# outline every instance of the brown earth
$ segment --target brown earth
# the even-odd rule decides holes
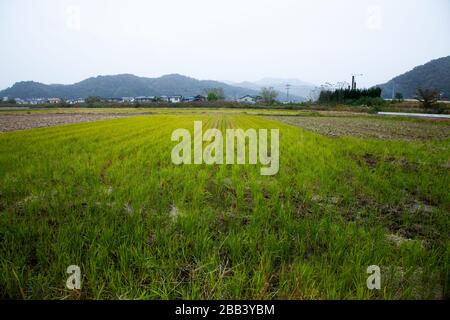
[[[56,113],[38,114],[0,114],[0,132],[4,132],[30,129],[35,128],[54,126],[84,122],[89,122],[101,120],[121,118],[138,115],[139,114],[121,113],[92,113],[68,114]]]
[[[271,119],[280,121],[285,123],[303,128],[314,132],[329,136],[337,137],[344,136],[354,136],[364,138],[394,139],[409,140],[445,139],[450,138],[450,121],[446,120],[417,120],[413,121],[375,118],[377,116],[369,117],[325,117],[279,116],[272,116]]]

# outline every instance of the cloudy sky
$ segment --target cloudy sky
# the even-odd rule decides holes
[[[90,76],[125,73],[131,73],[141,76],[154,77],[170,73],[178,73],[202,79],[229,80],[233,81],[258,80],[265,77],[294,78],[317,84],[328,82],[348,81],[352,72],[365,74],[359,81],[361,85],[368,86],[383,82],[418,65],[439,57],[450,55],[450,0],[206,0],[38,0],[0,0],[0,38],[3,44],[0,53],[0,90],[10,86],[16,81],[31,80],[47,83],[74,83]]]

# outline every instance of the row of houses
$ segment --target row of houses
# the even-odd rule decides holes
[[[71,99],[63,100],[59,98],[32,98],[28,99],[14,98],[16,99],[12,99],[18,104],[23,105],[32,105],[53,104],[59,104],[63,102],[73,105],[74,104],[81,104],[85,102],[85,100],[83,99]],[[8,97],[4,97],[2,101],[9,101]]]
[[[166,96],[152,97],[154,96],[146,97],[128,97],[113,99],[108,99],[108,101],[113,102],[169,102],[173,103],[188,102],[200,102],[207,101],[207,97],[201,95],[184,97],[185,96],[178,95],[176,96]],[[238,102],[245,103],[254,104],[262,102],[263,98],[260,96],[256,96],[246,95],[242,97],[234,100]]]
[[[160,102],[176,103],[187,102],[202,102],[207,101],[207,97],[201,95],[193,96],[187,96],[176,95],[172,96],[144,96],[132,97],[110,98],[101,99],[108,102],[119,103],[137,103]],[[13,100],[15,100],[17,104],[26,105],[58,104],[65,103],[71,105],[82,104],[86,102],[86,100],[81,98],[75,99],[68,99],[64,100],[59,98],[39,98],[23,99],[17,98]],[[257,96],[246,95],[242,97],[235,100],[238,102],[243,103],[254,104],[258,103],[262,101],[262,97]],[[3,97],[3,101],[9,101],[8,97]]]
[[[144,96],[132,97],[110,98],[102,98],[103,101],[118,103],[131,103],[160,102],[179,103],[184,102],[200,102],[208,100],[206,97],[201,95],[193,96],[189,96],[185,97],[180,95],[176,95],[174,96]],[[25,99],[17,98],[13,100],[15,100],[17,104],[28,105],[55,104],[59,104],[64,103],[72,105],[77,104],[82,104],[86,102],[86,99],[79,98],[77,99],[65,99],[65,100],[58,98],[35,98]],[[3,101],[9,101],[8,97],[3,97]]]
[[[194,96],[187,96],[176,95],[172,96],[146,96],[132,97],[112,98],[104,99],[109,102],[126,103],[133,103],[140,102],[138,103],[153,102],[167,102],[171,103],[192,102],[202,102],[208,99],[204,96],[200,95]]]
[[[188,102],[200,102],[207,101],[207,97],[202,95],[192,96],[186,96],[177,95],[173,96],[149,96],[133,97],[111,98],[105,100],[109,102],[117,102],[121,103],[128,102],[169,102],[173,103]],[[246,95],[242,97],[234,100],[238,102],[245,103],[254,104],[262,102],[263,98],[259,96]]]

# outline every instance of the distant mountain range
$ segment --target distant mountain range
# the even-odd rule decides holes
[[[223,88],[225,96],[229,99],[236,99],[246,95],[252,95],[254,96],[259,94],[260,86],[246,86],[232,85],[217,81],[207,80],[199,80],[181,75],[177,74],[166,75],[158,78],[150,78],[140,77],[129,74],[120,74],[122,75],[101,76],[93,77],[74,84],[68,85],[55,84],[49,85],[32,81],[20,82],[16,83],[11,87],[0,92],[0,97],[28,99],[33,98],[60,98],[67,99],[86,98],[90,96],[98,96],[104,98],[119,98],[124,97],[177,95],[188,96],[193,96],[206,93],[209,88]],[[305,98],[296,96],[294,92],[290,98],[297,101],[303,101]],[[279,92],[279,100],[284,101],[286,96],[284,92]]]
[[[236,99],[246,95],[257,96],[262,87],[273,87],[278,93],[278,100],[283,102],[287,100],[286,84],[290,84],[289,101],[300,101],[309,100],[317,87],[312,84],[296,79],[287,79],[267,78],[253,82],[222,82],[210,80],[200,80],[177,74],[171,74],[156,78],[139,77],[131,74],[120,74],[122,75],[101,76],[93,77],[71,85],[52,84],[48,85],[32,81],[20,82],[16,83],[11,87],[0,92],[0,97],[27,99],[34,98],[60,98],[67,99],[86,98],[90,96],[98,96],[104,98],[115,98],[145,96],[168,96],[172,95],[193,96],[206,93],[209,88],[222,88],[227,99]],[[393,79],[386,83],[378,85],[382,90],[382,97],[391,98],[394,93],[402,93],[404,98],[413,98],[418,88],[434,89],[442,93],[444,97],[450,97],[450,55],[429,62]]]
[[[272,87],[279,92],[279,99],[287,100],[287,92],[286,85],[290,84],[289,95],[289,100],[296,101],[300,101],[309,100],[311,96],[311,92],[317,87],[313,84],[296,79],[263,78],[265,79],[253,82],[246,81],[237,83],[233,82],[226,82],[229,84],[236,86],[250,89],[259,91],[264,87]]]
[[[429,89],[433,89],[443,94],[443,96],[449,98],[450,96],[450,56],[439,58],[440,59],[433,60],[423,65],[415,67],[414,69],[406,73],[396,77],[384,84],[378,85],[382,90],[382,96],[385,98],[392,98],[393,93],[402,93],[404,98],[414,98],[417,88]]]

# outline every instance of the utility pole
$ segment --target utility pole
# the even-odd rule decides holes
[[[287,98],[286,100],[289,104],[290,99],[289,101],[289,93],[291,86],[290,84],[286,84],[286,90],[287,94],[286,98]]]
[[[395,82],[393,82],[392,95],[392,100],[396,99],[395,98]]]

